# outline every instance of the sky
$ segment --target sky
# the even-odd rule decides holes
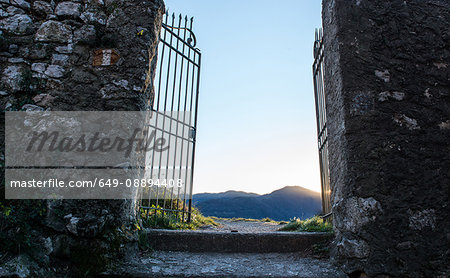
[[[314,29],[321,26],[321,1],[291,0],[274,1],[260,0],[164,0],[169,12],[194,17],[194,30],[197,40],[197,47],[202,51],[202,61],[194,184],[194,193],[235,190],[265,194],[286,186],[298,185],[316,191],[320,191],[320,178],[316,135],[317,137],[312,75]]]

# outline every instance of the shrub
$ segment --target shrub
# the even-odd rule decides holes
[[[303,220],[296,218],[293,219],[287,224],[278,230],[283,231],[287,231],[308,232],[326,232],[330,233],[334,231],[333,230],[331,223],[327,222],[324,221],[321,217],[317,216],[314,217],[309,219]]]
[[[187,219],[188,215],[187,210],[183,213],[184,212],[172,212],[162,211],[162,206],[158,205],[152,205],[150,210],[145,209],[141,208],[141,216],[142,222],[144,227],[148,228],[167,229],[187,229],[194,230],[207,225],[217,226],[218,224],[210,217],[204,217],[201,213],[197,208],[193,207],[191,215],[191,222],[187,223]]]

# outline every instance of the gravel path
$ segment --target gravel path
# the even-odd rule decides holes
[[[113,272],[107,273],[103,277],[117,276],[114,277],[228,277],[256,277],[261,278],[265,277],[330,278],[343,278],[348,277],[326,259],[311,257],[305,252],[289,253],[252,253],[208,252],[201,253],[194,252],[155,251],[151,253],[145,253],[132,261],[117,267]],[[279,228],[283,226],[273,222],[241,221],[220,219],[215,221],[220,224],[218,227],[208,226],[196,231],[190,231],[190,233],[203,231],[225,233],[270,233],[277,232]]]
[[[200,230],[223,232],[227,232],[254,233],[264,233],[277,232],[279,228],[284,226],[277,223],[271,222],[247,221],[237,221],[220,219],[215,221],[220,225],[216,227],[212,226],[207,226]]]
[[[298,254],[292,253],[268,253],[264,254],[220,253],[196,253],[174,252],[155,252],[145,257],[138,258],[134,262],[122,265],[113,273],[119,277],[260,277],[286,277],[309,278],[342,278],[349,277],[332,265],[329,261],[310,258],[306,258]]]

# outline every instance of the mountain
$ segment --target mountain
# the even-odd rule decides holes
[[[193,197],[193,204],[206,216],[212,216],[228,218],[238,217],[260,219],[267,217],[278,221],[289,220],[295,217],[304,219],[319,214],[321,210],[321,197],[319,193],[309,190],[299,186],[288,186],[268,194],[262,195],[237,191],[229,191],[221,193],[207,193],[195,194]]]
[[[247,197],[256,197],[261,196],[255,193],[249,193],[241,191],[235,191],[231,190],[226,192],[220,193],[205,193],[195,194],[194,197],[194,203],[200,203],[206,200],[213,199],[211,198],[218,199],[226,198]]]

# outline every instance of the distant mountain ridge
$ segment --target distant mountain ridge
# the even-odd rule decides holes
[[[299,186],[288,186],[264,195],[239,191],[229,191],[221,193],[206,193],[194,194],[193,199],[194,205],[206,216],[212,216],[228,218],[238,217],[260,219],[267,217],[278,221],[289,220],[295,217],[304,219],[309,218],[320,213],[321,209],[321,194]]]

